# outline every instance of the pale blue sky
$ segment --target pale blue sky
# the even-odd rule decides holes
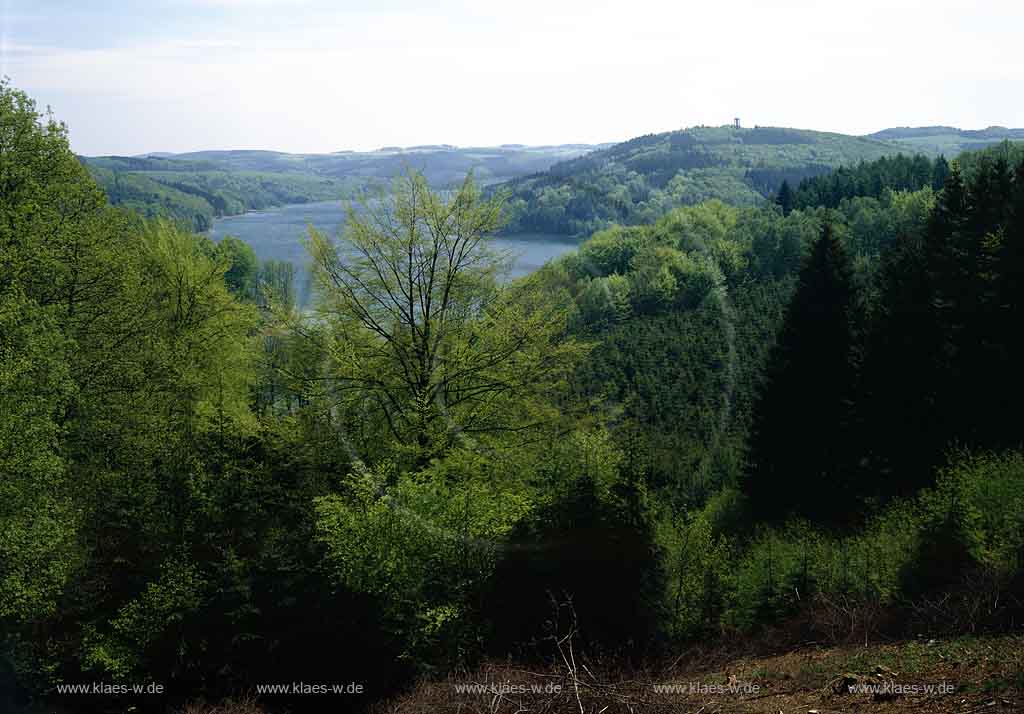
[[[1017,49],[1024,29],[1024,3],[1019,0],[813,0],[623,1],[579,0],[287,1],[279,0],[0,0],[0,71],[69,124],[73,149],[87,155],[224,148],[256,148],[319,152],[395,145],[602,142],[702,123],[723,124],[740,115],[745,124],[782,125],[859,134],[897,125],[1024,126],[1024,54]]]

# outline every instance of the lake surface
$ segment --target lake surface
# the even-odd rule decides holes
[[[228,234],[237,237],[248,243],[261,261],[272,259],[292,262],[296,267],[300,298],[304,303],[308,288],[307,254],[302,242],[309,224],[331,236],[337,236],[345,219],[345,207],[341,200],[292,205],[216,219],[208,234],[216,242]],[[536,234],[523,234],[493,238],[489,243],[496,248],[512,252],[514,256],[510,277],[519,277],[537,269],[550,260],[578,247],[579,243],[563,236]]]

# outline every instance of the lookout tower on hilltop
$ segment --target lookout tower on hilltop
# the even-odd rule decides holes
[[[740,119],[741,118],[738,117],[734,118],[734,125],[736,129],[740,129],[741,128]]]

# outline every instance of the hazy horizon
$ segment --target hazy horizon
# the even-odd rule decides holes
[[[73,150],[84,155],[171,153],[220,149],[258,149],[300,153],[374,150],[384,146],[603,143],[695,125],[723,125],[738,115],[745,125],[784,126],[860,135],[895,126],[949,125],[967,129],[1024,125],[1024,106],[1016,100],[1024,83],[1024,61],[1015,50],[1016,33],[1024,23],[1023,4],[1000,0],[969,11],[953,1],[861,2],[854,9],[799,0],[769,6],[749,0],[706,6],[566,2],[557,5],[530,0],[513,7],[447,0],[430,10],[408,0],[337,3],[309,0],[284,6],[269,0],[154,0],[142,8],[105,0],[94,2],[0,0],[0,72],[69,125]]]
[[[306,152],[298,151],[288,151],[272,147],[252,146],[236,147],[228,146],[199,148],[176,152],[166,151],[158,149],[130,154],[88,154],[77,152],[81,155],[92,158],[107,156],[154,156],[167,154],[176,156],[212,152],[261,151],[299,155],[354,153],[369,153],[382,152],[393,149],[407,151],[443,147],[460,150],[475,149],[496,149],[506,147],[522,147],[528,149],[563,146],[591,146],[614,145],[645,134],[656,134],[669,131],[693,129],[703,125],[692,125],[652,131],[638,131],[633,134],[604,141],[592,142],[572,142],[528,144],[513,141],[490,144],[455,144],[448,142],[429,142],[421,144],[400,146],[383,144],[377,147],[356,149],[342,149]],[[928,128],[932,126],[946,126],[967,131],[978,131],[993,128],[1019,129],[1023,127],[995,124],[968,127],[947,125],[896,125],[881,127],[866,134],[855,134],[850,136],[866,138],[879,131],[896,128]],[[843,133],[809,127],[774,127],[829,133]],[[754,129],[754,126],[742,125],[742,129]],[[733,126],[729,122],[715,126]],[[757,125],[761,128],[774,128],[767,125]],[[55,111],[55,116],[59,121],[60,117]]]

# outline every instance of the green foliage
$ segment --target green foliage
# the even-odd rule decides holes
[[[176,221],[195,230],[204,231],[210,228],[217,213],[211,204],[203,198],[160,183],[147,176],[120,172],[93,166],[89,170],[97,182],[103,189],[112,204],[150,218],[163,217]]]
[[[473,607],[493,571],[499,545],[513,527],[532,507],[532,498],[520,475],[506,465],[470,451],[459,450],[414,476],[397,479],[382,466],[381,471],[350,477],[344,494],[325,496],[316,501],[317,538],[326,547],[326,564],[336,585],[378,599],[384,606],[384,626],[405,641],[405,656],[415,661],[465,661],[479,651],[480,624]]]
[[[761,531],[744,551],[728,578],[723,619],[725,624],[747,630],[791,616],[802,610],[819,607],[823,604],[845,603],[852,613],[859,605],[872,604],[894,606],[903,601],[902,575],[913,563],[919,541],[920,519],[915,508],[896,504],[867,523],[861,532],[847,536],[836,536],[815,528],[806,522],[793,521],[780,528]]]
[[[629,280],[621,275],[614,274],[604,277],[597,277],[588,281],[578,297],[580,319],[587,325],[602,325],[619,323],[629,318],[632,311]]]
[[[655,535],[655,523],[643,481],[605,435],[599,433],[577,433],[563,450],[562,463],[547,472],[555,481],[546,498],[528,517],[520,519],[501,552],[488,593],[486,612],[493,626],[489,646],[493,653],[565,635],[552,629],[550,621],[567,604],[582,640],[591,646],[612,650],[648,648],[663,627],[664,579],[661,550]]]
[[[624,275],[629,269],[633,258],[641,248],[650,242],[649,231],[639,227],[627,228],[616,225],[595,234],[581,246],[577,254],[564,259],[570,264],[570,270],[578,277],[589,275],[596,277],[602,277],[614,274]]]
[[[639,138],[569,162],[514,186],[516,219],[578,230],[603,227],[577,251],[516,282],[499,280],[505,262],[486,241],[501,223],[502,199],[484,197],[469,179],[443,194],[430,185],[462,162],[483,162],[497,179],[501,161],[531,151],[512,148],[472,157],[441,146],[421,150],[444,159],[427,177],[409,171],[393,190],[352,213],[340,240],[310,234],[320,296],[315,311],[300,312],[292,264],[257,262],[251,248],[231,237],[215,244],[178,223],[113,209],[68,146],[66,131],[5,83],[0,86],[0,534],[0,651],[22,687],[43,693],[59,682],[154,680],[185,696],[228,696],[265,681],[335,681],[338,671],[386,692],[412,673],[467,665],[484,653],[502,657],[564,633],[567,612],[587,648],[642,653],[651,645],[775,625],[792,616],[830,636],[869,635],[880,611],[895,612],[907,627],[968,629],[1019,622],[1024,594],[1024,458],[1018,450],[1024,236],[1024,156],[1009,144],[948,164],[915,158],[855,164],[892,150],[876,142],[781,129],[700,129]],[[266,152],[210,152],[172,159],[108,157],[87,162],[151,215],[196,218],[341,187],[350,172],[391,171],[404,154],[384,150],[374,155],[293,156]],[[838,163],[857,167],[804,183],[791,204],[780,190]],[[111,697],[96,706],[121,712],[133,704]],[[969,448],[937,471],[957,441]],[[279,704],[298,712],[310,699]]]
[[[974,448],[1011,448],[1020,443],[1011,407],[1021,396],[1016,366],[1021,354],[1012,317],[1021,301],[1006,286],[1017,281],[1020,274],[1016,253],[1020,232],[1013,218],[1022,194],[1018,183],[1024,162],[1012,169],[1003,149],[996,149],[969,160],[972,169],[966,173],[955,163],[923,230],[909,230],[883,259],[879,279],[879,298],[867,344],[861,420],[866,426],[865,440],[875,445],[874,459],[882,479],[876,487],[880,495],[909,492],[928,484],[951,442]],[[925,205],[910,205],[910,216],[917,215]]]
[[[849,404],[856,387],[856,295],[851,262],[830,224],[826,224],[800,275],[797,288],[787,312],[780,336],[766,369],[766,378],[757,399],[751,444],[751,467],[744,483],[752,507],[760,519],[777,521],[794,514],[831,523],[847,517],[858,508],[853,501],[856,490],[850,480],[844,449],[843,431],[853,423]]]
[[[863,161],[852,167],[842,167],[828,174],[803,180],[789,200],[791,206],[804,209],[817,207],[838,208],[843,201],[859,197],[882,198],[886,192],[913,192],[928,187],[938,190],[942,187],[948,167],[942,156],[933,161],[919,154],[912,157],[901,155],[883,157],[869,163]]]
[[[121,681],[139,673],[139,655],[152,649],[155,642],[168,636],[168,630],[174,631],[203,604],[203,596],[206,585],[194,565],[172,559],[163,564],[157,577],[148,583],[145,590],[137,597],[123,606],[111,623],[111,636],[94,631],[85,639],[82,657],[84,667],[106,673]]]
[[[150,158],[102,157],[82,160],[113,205],[131,209],[147,217],[172,219],[195,231],[203,232],[209,230],[215,218],[287,204],[331,200],[353,192],[353,182],[325,176],[226,170],[217,163],[180,161],[175,159]]]
[[[7,139],[0,144],[0,604],[0,638],[53,613],[62,592],[79,563],[74,547],[80,514],[67,497],[68,470],[61,444],[68,411],[74,402],[76,387],[68,356],[76,350],[73,338],[63,328],[76,302],[77,279],[91,277],[91,266],[69,265],[68,256],[76,246],[89,243],[95,228],[92,213],[103,200],[92,186],[80,184],[83,172],[68,149],[65,127],[39,114],[30,98],[0,81],[0,131]]]
[[[925,490],[913,501],[893,503],[870,519],[860,531],[839,537],[798,522],[791,522],[782,528],[762,531],[750,543],[725,582],[724,623],[746,630],[798,612],[841,603],[850,613],[865,604],[914,609],[919,601],[949,596],[950,590],[969,588],[958,595],[972,626],[999,625],[1002,618],[1014,617],[1024,538],[1021,493],[1024,465],[1020,452],[1000,454],[960,454],[941,470],[936,488]],[[980,606],[989,610],[970,613]]]
[[[795,200],[793,192],[788,182],[784,180],[774,200],[784,215],[788,215],[794,208]],[[809,205],[818,205],[813,203]]]
[[[501,200],[484,200],[469,176],[459,190],[447,198],[431,191],[422,175],[412,172],[396,182],[394,194],[384,200],[366,203],[361,213],[351,209],[345,231],[337,243],[311,228],[309,241],[319,297],[312,321],[326,327],[324,339],[316,344],[326,361],[327,388],[335,400],[361,412],[361,420],[375,431],[356,448],[367,461],[398,454],[418,469],[456,444],[528,436],[529,424],[541,425],[553,417],[545,402],[564,387],[564,377],[587,348],[564,335],[568,316],[565,296],[537,300],[528,280],[510,288],[497,281],[506,259],[488,247],[486,237],[501,224]]]
[[[24,295],[12,290],[0,296],[0,474],[0,582],[0,621],[26,622],[52,614],[60,593],[75,565],[73,542],[79,519],[65,494],[66,467],[58,448],[63,413],[74,389],[65,360],[66,341],[48,311],[32,303]]]
[[[232,236],[227,236],[217,243],[217,251],[226,260],[228,267],[224,275],[225,281],[230,291],[238,298],[244,300],[255,300],[257,296],[257,289],[259,264],[253,249],[246,243]]]
[[[718,628],[724,602],[725,585],[734,561],[728,538],[715,534],[709,518],[702,511],[682,518],[674,527],[662,522],[659,529],[659,541],[665,549],[667,610],[670,633],[675,638],[696,637],[713,631]]]
[[[641,445],[638,452],[661,498],[678,504],[699,502],[721,484],[736,479],[755,383],[791,289],[788,276],[818,228],[818,218],[797,212],[786,218],[772,211],[734,209],[718,201],[674,210],[650,227],[611,228],[600,233],[536,277],[550,291],[566,290],[575,297],[578,318],[571,328],[597,344],[576,370],[576,394],[593,401],[615,425],[614,432],[623,445],[634,439]]]
[[[921,541],[914,567],[904,572],[905,586],[909,594],[918,595],[957,585],[981,570],[1006,585],[1019,575],[1024,548],[1024,502],[1021,489],[1024,484],[1024,459],[1020,453],[1009,453],[1004,455],[982,454],[962,454],[947,467],[941,470],[934,489],[926,490],[921,497],[922,516]]]

